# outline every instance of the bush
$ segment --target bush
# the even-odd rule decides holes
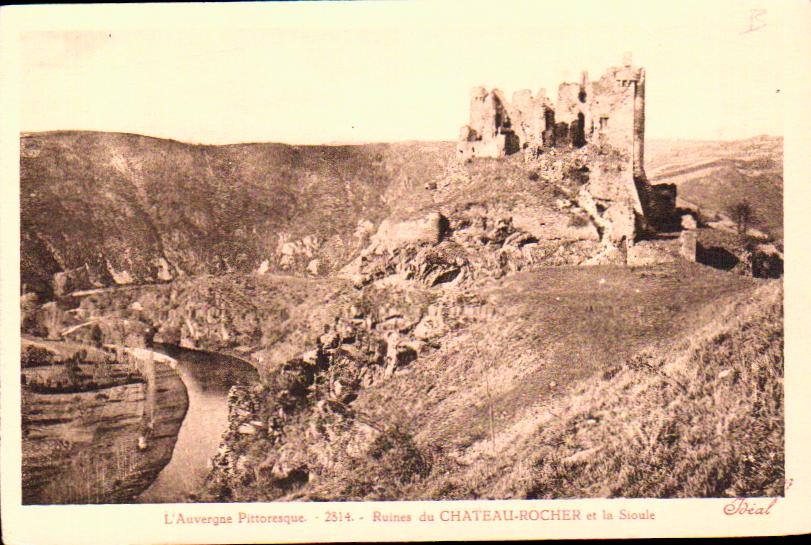
[[[375,439],[368,450],[368,455],[388,477],[393,479],[402,484],[411,483],[415,478],[426,476],[430,470],[429,464],[410,434],[395,426],[386,430]]]
[[[584,227],[589,225],[590,221],[589,217],[585,214],[577,214],[570,217],[569,221],[569,225],[573,227]]]
[[[51,352],[44,348],[28,345],[21,355],[21,367],[24,368],[40,366],[44,366],[52,364],[54,360]]]
[[[590,170],[587,166],[583,165],[581,166],[572,166],[565,171],[564,176],[565,178],[575,182],[576,185],[581,186],[588,183]]]
[[[734,203],[728,207],[727,212],[731,219],[736,225],[737,230],[740,235],[745,235],[750,225],[756,221],[756,215],[754,209],[746,199]]]
[[[365,458],[355,459],[350,465],[343,489],[339,496],[343,499],[387,499],[396,500],[403,496],[401,490],[406,486],[428,476],[431,470],[430,458],[414,442],[412,435],[399,426],[393,426],[388,428],[375,438],[367,450]]]

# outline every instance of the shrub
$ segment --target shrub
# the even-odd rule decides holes
[[[569,225],[573,227],[584,227],[589,225],[590,221],[589,217],[585,214],[574,214],[569,219]]]
[[[585,184],[589,181],[589,175],[590,171],[588,167],[584,165],[580,166],[579,167],[575,165],[567,169],[564,174],[564,178],[574,181],[576,185],[581,186]]]
[[[50,365],[53,361],[53,355],[51,352],[44,348],[33,346],[27,346],[21,355],[21,368]]]
[[[430,470],[429,464],[409,433],[396,426],[388,429],[379,435],[372,443],[367,453],[370,458],[375,461],[388,477],[393,479],[402,484],[406,484],[418,477],[425,477]]]
[[[364,498],[375,499],[397,499],[402,497],[401,489],[420,479],[427,477],[431,470],[431,459],[423,452],[414,441],[412,435],[399,426],[395,425],[388,428],[375,438],[369,447],[364,458],[359,458],[352,461],[344,481],[343,489],[339,495],[342,499]]]
[[[737,230],[740,235],[745,235],[749,227],[756,219],[754,208],[751,205],[746,199],[734,203],[728,207],[727,212],[731,219],[736,225]]]

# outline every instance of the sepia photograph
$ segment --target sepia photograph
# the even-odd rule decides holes
[[[437,522],[587,521],[588,510],[557,502],[471,507],[471,500],[719,499],[717,514],[768,518],[788,494],[784,365],[784,154],[786,86],[784,11],[755,3],[718,1],[653,8],[640,3],[550,3],[300,2],[201,8],[183,25],[183,6],[153,5],[132,25],[108,6],[73,22],[58,8],[19,31],[15,45],[19,81],[18,180],[4,179],[6,193],[19,192],[18,274],[19,322],[3,339],[19,347],[19,384],[3,380],[3,395],[14,388],[14,414],[3,411],[3,425],[19,427],[18,484],[4,472],[3,485],[17,487],[21,506],[174,504],[153,517],[165,529],[191,524],[266,525],[277,522],[265,505],[341,502],[318,521],[351,524],[359,501],[375,506],[359,518],[366,523],[418,522],[399,502],[438,502]],[[602,511],[601,519],[653,524],[657,503],[637,502]],[[180,506],[240,504],[239,512],[190,511]],[[191,539],[166,534],[166,543]]]

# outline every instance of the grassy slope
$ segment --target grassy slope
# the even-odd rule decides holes
[[[264,258],[273,261],[280,235],[295,240],[310,234],[328,242],[341,261],[359,219],[377,222],[388,214],[390,206],[402,202],[399,195],[423,191],[425,180],[440,173],[453,152],[451,143],[411,143],[352,146],[292,146],[281,144],[245,144],[221,146],[191,145],[173,141],[126,134],[69,131],[21,136],[22,280],[40,290],[54,271],[90,264],[100,283],[111,284],[104,260],[109,260],[115,271],[127,271],[136,282],[153,280],[157,274],[155,259],[165,258],[173,270],[189,274],[254,269]]]
[[[542,407],[523,427],[533,430],[516,441],[497,440],[498,456],[481,455],[460,474],[431,483],[427,496],[466,495],[521,497],[704,497],[782,495],[784,468],[782,285],[773,281],[726,305],[720,313],[662,351],[644,351],[627,362],[618,372],[595,377],[552,405]],[[516,467],[504,461],[520,461]]]
[[[480,292],[487,302],[482,312],[484,317],[473,322],[468,330],[459,332],[438,355],[438,360],[426,363],[425,372],[432,375],[438,363],[444,376],[419,376],[417,368],[398,384],[387,384],[379,394],[373,391],[357,402],[362,408],[368,400],[369,409],[380,410],[396,399],[408,406],[412,403],[424,406],[414,412],[417,418],[436,423],[424,435],[428,441],[449,441],[439,430],[447,428],[460,435],[452,438],[462,444],[484,431],[485,423],[481,409],[461,403],[465,398],[480,399],[485,375],[484,362],[490,365],[497,426],[512,421],[520,409],[545,397],[565,391],[571,383],[606,369],[647,345],[679,333],[686,326],[686,320],[698,307],[750,286],[749,282],[704,268],[678,264],[660,268],[661,276],[615,267],[556,267],[537,273],[521,273],[486,287]],[[412,387],[419,391],[416,380],[426,387],[438,382],[437,391],[425,399],[402,399]],[[424,407],[434,396],[440,411],[457,413],[457,417],[437,418]],[[447,401],[441,399],[442,386],[454,386],[463,392]]]
[[[758,137],[739,141],[693,141],[651,140],[646,143],[646,172],[653,183],[674,183],[678,186],[679,197],[710,214],[721,213],[730,205],[745,198],[754,206],[758,218],[754,226],[763,230],[780,240],[783,235],[783,138],[771,137]]]
[[[745,447],[782,456],[778,438],[782,426],[781,385],[773,379],[782,371],[775,364],[781,309],[770,306],[765,317],[745,326],[745,336],[713,358],[712,345],[703,353],[711,365],[687,366],[677,380],[690,383],[689,393],[673,403],[685,406],[676,423],[658,422],[669,414],[654,410],[664,395],[669,401],[673,396],[656,376],[627,362],[652,362],[690,359],[689,343],[701,343],[707,331],[734,331],[739,322],[715,318],[718,309],[750,298],[758,283],[697,265],[683,263],[631,271],[620,267],[556,268],[538,273],[520,273],[491,284],[480,292],[488,301],[468,323],[441,339],[441,350],[419,359],[389,381],[362,392],[352,408],[384,429],[393,426],[411,433],[425,457],[434,461],[431,476],[409,483],[388,483],[386,490],[357,495],[374,487],[357,483],[365,477],[340,473],[314,487],[315,497],[384,499],[630,495],[722,495],[732,482],[721,478],[724,490],[708,489],[705,472],[657,490],[649,480],[646,486],[623,473],[643,467],[629,457],[638,451],[611,452],[638,443],[641,434],[659,449],[642,471],[656,478],[674,462],[685,472],[713,451],[727,464],[717,470],[740,474],[747,455],[728,451],[744,443],[735,433],[766,433]],[[745,400],[722,398],[730,392],[716,388],[716,374],[723,366],[748,364],[751,358],[769,358],[770,370],[764,377],[769,404],[761,421]],[[583,468],[568,485],[543,481],[536,473],[550,472],[535,454],[542,449],[550,463],[593,448],[602,448],[578,456],[607,466]],[[739,492],[776,492],[776,475],[763,473],[761,484],[741,480]],[[650,426],[666,426],[683,442],[675,447],[666,436],[650,436]],[[751,374],[735,378],[734,396],[753,385]],[[705,428],[701,420],[687,418],[695,406],[702,418],[720,423]],[[775,298],[767,285],[757,295],[773,305]],[[708,445],[691,453],[689,443],[699,438]],[[727,409],[740,410],[734,421],[727,422]],[[615,488],[611,471],[621,471]],[[555,475],[562,480],[568,464]],[[721,427],[738,423],[739,431]],[[776,459],[766,458],[761,471]]]

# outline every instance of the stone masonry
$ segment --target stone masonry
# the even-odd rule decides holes
[[[629,58],[624,66],[609,68],[598,81],[589,81],[587,73],[583,71],[580,82],[559,84],[557,103],[546,96],[546,90],[542,88],[534,98],[530,90],[515,91],[510,103],[499,89],[488,92],[484,87],[472,88],[470,103],[470,122],[461,129],[457,152],[460,159],[476,157],[502,157],[523,150],[540,151],[550,147],[581,147],[589,143],[595,143],[626,151],[635,177],[644,178],[645,68],[632,67]]]
[[[644,169],[645,106],[645,68],[632,66],[629,55],[622,66],[609,68],[597,81],[591,81],[585,71],[578,82],[564,82],[559,85],[557,101],[553,104],[543,88],[535,97],[529,90],[516,91],[510,103],[499,89],[488,91],[481,87],[474,88],[471,93],[470,122],[462,128],[457,146],[457,158],[464,161],[479,157],[500,158],[522,151],[529,160],[555,148],[574,149],[587,147],[593,151],[588,167],[589,182],[583,205],[597,222],[613,228],[607,230],[611,245],[632,244],[640,231],[656,231],[656,226],[666,223],[672,215],[675,204],[675,187],[653,186],[648,183]]]

